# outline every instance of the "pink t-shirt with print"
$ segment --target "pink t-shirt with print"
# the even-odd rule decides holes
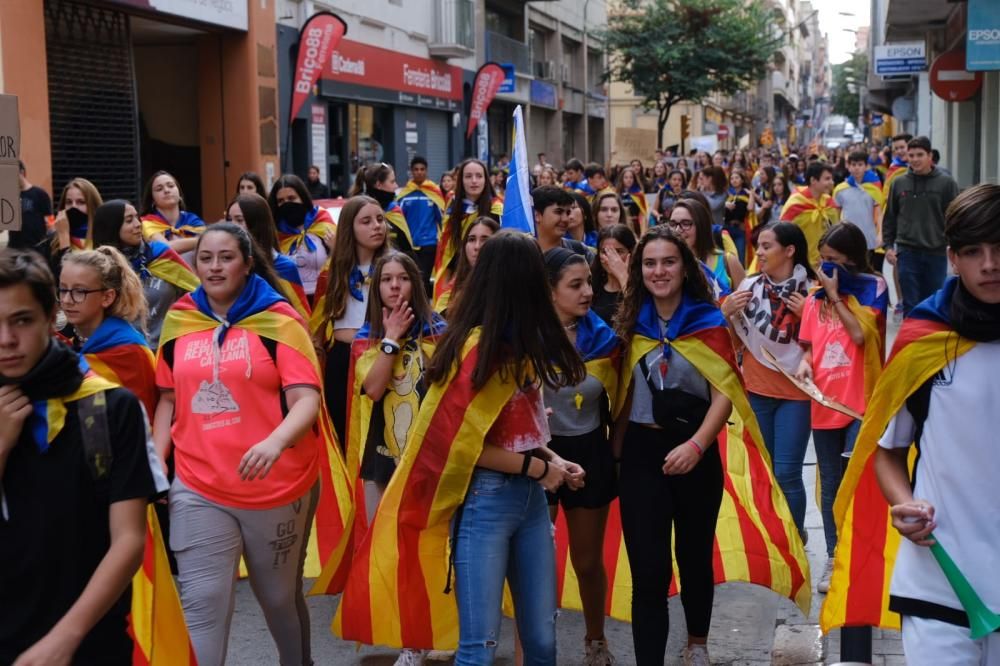
[[[268,436],[283,420],[280,400],[281,390],[296,386],[320,387],[320,380],[311,363],[298,352],[284,344],[278,343],[275,363],[258,335],[235,327],[229,331],[221,347],[218,381],[213,378],[213,330],[187,334],[174,341],[173,368],[160,356],[156,373],[158,388],[175,392],[175,419],[171,429],[175,456],[176,473],[186,485],[210,500],[226,506],[248,509],[266,509],[286,505],[304,495],[318,479],[319,434],[316,425],[296,443],[285,449],[264,479],[241,480],[238,470],[241,459],[248,449]]]
[[[814,383],[823,394],[864,415],[866,406],[864,392],[865,385],[864,348],[855,344],[838,316],[829,310],[823,313],[823,302],[810,295],[804,306],[799,337],[800,342],[812,344],[811,355]],[[851,423],[851,417],[811,401],[811,415],[812,427],[818,430],[837,429],[845,427]]]

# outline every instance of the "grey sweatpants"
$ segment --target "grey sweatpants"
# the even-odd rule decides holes
[[[233,509],[210,501],[175,478],[169,492],[170,546],[177,559],[181,600],[192,643],[200,666],[221,666],[225,663],[232,615],[234,611],[237,571],[240,555],[245,558],[251,587],[263,611],[268,627],[277,646],[281,666],[311,666],[309,614],[303,593],[302,576],[309,534],[319,494],[318,482],[304,496],[285,506],[266,510]]]

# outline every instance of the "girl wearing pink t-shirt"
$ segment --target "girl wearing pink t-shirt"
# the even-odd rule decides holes
[[[181,600],[194,650],[201,665],[224,664],[234,604],[237,567],[242,554],[247,565],[251,586],[263,610],[282,664],[310,664],[309,619],[302,588],[302,577],[309,532],[319,493],[319,431],[316,425],[321,404],[320,379],[310,337],[300,316],[272,286],[273,273],[253,257],[253,247],[248,232],[232,223],[218,223],[198,237],[194,265],[203,286],[174,304],[166,318],[155,375],[161,394],[156,413],[154,441],[163,461],[173,450],[176,475],[169,492],[170,544],[178,563]],[[254,272],[261,269],[269,281]]]
[[[870,268],[864,233],[852,223],[844,222],[829,229],[820,241],[820,252],[824,265],[817,275],[822,288],[809,296],[803,308],[798,342],[805,351],[796,375],[804,381],[812,381],[823,394],[863,415],[866,406],[865,387],[865,349],[866,339],[862,325],[846,300],[849,295],[856,297],[859,306],[873,308],[883,317],[887,294],[885,281]],[[844,458],[852,451],[861,421],[812,401],[811,406],[811,422],[820,475],[821,505],[828,559],[816,589],[823,594],[828,590],[837,535],[833,515],[833,503],[841,481]]]

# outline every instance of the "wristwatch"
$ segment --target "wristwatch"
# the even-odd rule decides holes
[[[384,338],[380,343],[379,350],[388,355],[395,355],[400,353],[402,347],[396,341],[389,338]]]

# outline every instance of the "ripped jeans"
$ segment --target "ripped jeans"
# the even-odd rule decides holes
[[[458,666],[493,665],[500,633],[504,583],[505,579],[509,582],[516,614],[517,626],[524,653],[524,666],[554,666],[556,662],[556,637],[555,633],[556,601],[555,556],[551,524],[544,490],[538,481],[476,467],[460,514],[455,514],[458,525],[454,546],[455,590],[459,616],[459,644],[454,663]]]

